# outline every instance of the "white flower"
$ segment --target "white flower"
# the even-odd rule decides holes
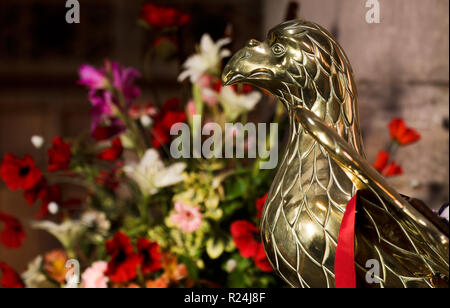
[[[105,236],[107,235],[111,225],[110,221],[107,218],[105,213],[97,211],[91,210],[90,210],[82,214],[81,219],[82,224],[83,224],[88,228],[93,229],[100,235]],[[101,240],[101,237],[97,237],[96,238]]]
[[[67,219],[62,224],[57,224],[51,221],[38,221],[31,224],[33,228],[45,230],[57,238],[65,249],[72,248],[74,244],[84,232],[86,230],[86,226],[79,221],[75,220]]]
[[[37,149],[40,149],[43,145],[45,141],[43,137],[39,135],[33,135],[31,138],[31,142],[33,146]]]
[[[48,208],[49,212],[53,215],[56,215],[58,213],[59,209],[59,205],[55,202],[51,202],[48,204]]]
[[[28,264],[28,268],[21,276],[26,288],[51,288],[56,286],[51,283],[43,273],[41,269],[42,268],[43,258],[42,256],[38,255],[35,259]]]
[[[140,118],[140,120],[141,124],[145,127],[150,127],[153,123],[153,121],[151,117],[147,115],[142,115]]]
[[[237,261],[233,259],[229,259],[226,263],[225,268],[228,273],[230,273],[234,271],[236,269],[237,265]]]
[[[219,39],[215,44],[214,42],[209,34],[204,34],[201,39],[200,44],[200,49],[199,53],[193,55],[188,58],[183,65],[185,70],[178,76],[178,81],[182,81],[189,77],[191,82],[192,83],[196,83],[201,76],[206,73],[218,73],[220,63],[222,59],[231,55],[231,52],[227,49],[220,49],[224,46],[230,43],[232,39],[228,38]]]
[[[243,113],[251,111],[259,101],[263,95],[259,92],[253,91],[247,94],[242,94],[236,93],[232,87],[226,86],[221,89],[219,96],[219,100],[223,108],[228,121],[233,121]]]
[[[138,184],[143,193],[154,194],[161,188],[177,184],[183,180],[183,173],[186,167],[185,163],[176,163],[170,166],[165,167],[163,162],[160,158],[158,152],[154,149],[148,149],[138,164],[134,163],[127,164],[124,168],[125,173]]]

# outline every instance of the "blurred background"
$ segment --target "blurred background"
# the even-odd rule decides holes
[[[101,65],[106,58],[140,69],[151,69],[151,81],[141,81],[140,85],[149,101],[159,101],[172,96],[184,97],[183,86],[176,82],[180,63],[193,51],[202,34],[208,31],[215,40],[227,34],[233,37],[231,48],[234,52],[250,38],[263,40],[268,30],[291,14],[319,23],[330,31],[342,45],[353,66],[359,93],[360,119],[367,154],[370,161],[374,161],[379,150],[384,148],[390,139],[387,124],[395,117],[400,117],[423,136],[419,142],[401,150],[396,159],[403,168],[405,174],[390,180],[401,193],[421,199],[435,210],[448,201],[449,187],[449,0],[379,0],[381,12],[380,23],[370,24],[366,22],[366,0],[301,0],[297,1],[277,0],[167,0],[150,2],[174,7],[190,14],[192,21],[182,32],[181,58],[164,61],[145,62],[149,34],[137,22],[142,5],[150,1],[102,0],[80,0],[81,20],[80,24],[66,24],[65,19],[66,9],[62,0],[2,0],[0,6],[0,158],[10,151],[21,157],[29,152],[41,164],[46,163],[47,153],[35,149],[30,142],[31,135],[41,135],[48,141],[57,135],[75,136],[90,125],[90,108],[85,89],[77,84],[77,68],[83,63]],[[29,208],[21,193],[8,191],[2,181],[0,185],[0,210],[16,216],[25,223],[28,238],[21,250],[6,250],[0,246],[0,258],[19,270],[24,270],[27,264],[36,254],[57,246],[55,240],[43,231],[31,231],[27,225],[36,209]]]

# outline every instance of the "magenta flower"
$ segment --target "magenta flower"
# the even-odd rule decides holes
[[[180,202],[176,202],[175,205],[175,209],[177,213],[171,215],[170,220],[177,225],[177,227],[186,232],[192,232],[197,231],[200,227],[202,223],[202,215],[198,207],[187,205]]]
[[[109,116],[113,114],[113,110],[112,105],[113,101],[112,94],[108,91],[99,91],[95,92],[91,90],[89,94],[89,99],[92,104],[91,114],[92,120],[92,128],[94,129],[101,123],[102,123],[105,117]]]
[[[97,70],[97,69],[89,65],[85,64],[82,64],[79,70],[79,74],[80,78],[79,83],[80,84],[87,86],[89,89],[94,90],[104,89],[107,86],[108,82],[104,69]]]
[[[141,76],[139,72],[133,68],[125,68],[116,62],[105,61],[104,67],[97,69],[89,65],[82,65],[79,70],[80,79],[79,84],[85,85],[89,90],[89,99],[92,105],[91,115],[92,119],[92,132],[94,132],[98,126],[107,120],[114,119],[116,115],[114,113],[118,110],[123,113],[127,113],[127,109],[131,106],[133,102],[141,93],[140,89],[134,84],[135,79]]]
[[[141,95],[141,91],[134,83],[135,79],[141,77],[141,75],[138,71],[133,68],[124,68],[119,64],[115,62],[111,62],[112,73],[113,77],[113,83],[114,87],[121,91],[124,95],[128,108],[131,101],[135,99]]]

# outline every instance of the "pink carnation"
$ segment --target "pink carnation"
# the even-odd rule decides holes
[[[171,221],[176,224],[179,228],[185,232],[192,232],[197,231],[200,227],[202,223],[202,215],[198,207],[186,205],[178,201],[175,205],[175,209],[177,213],[170,216]]]
[[[107,268],[107,262],[101,261],[97,261],[90,266],[82,275],[82,288],[107,288],[107,284],[110,279],[104,274]]]

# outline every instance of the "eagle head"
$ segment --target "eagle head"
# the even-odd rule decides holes
[[[353,145],[357,152],[364,156],[359,125],[357,106],[357,93],[351,66],[342,48],[327,30],[314,23],[301,20],[293,20],[282,23],[270,30],[265,41],[250,40],[245,47],[238,51],[230,60],[225,67],[222,76],[223,85],[231,85],[237,83],[247,83],[266,90],[279,98],[289,110],[292,118],[296,112],[305,108],[313,112],[318,117],[329,125],[335,128],[339,135]]]
[[[325,105],[332,100],[344,102],[347,90],[352,91],[351,69],[344,53],[339,45],[325,29],[314,23],[301,20],[293,20],[282,23],[270,30],[266,40],[262,42],[252,39],[232,57],[224,69],[222,76],[223,85],[230,85],[236,83],[247,83],[266,90],[294,105],[301,104],[311,109],[315,103]],[[320,109],[327,109],[324,105]]]

